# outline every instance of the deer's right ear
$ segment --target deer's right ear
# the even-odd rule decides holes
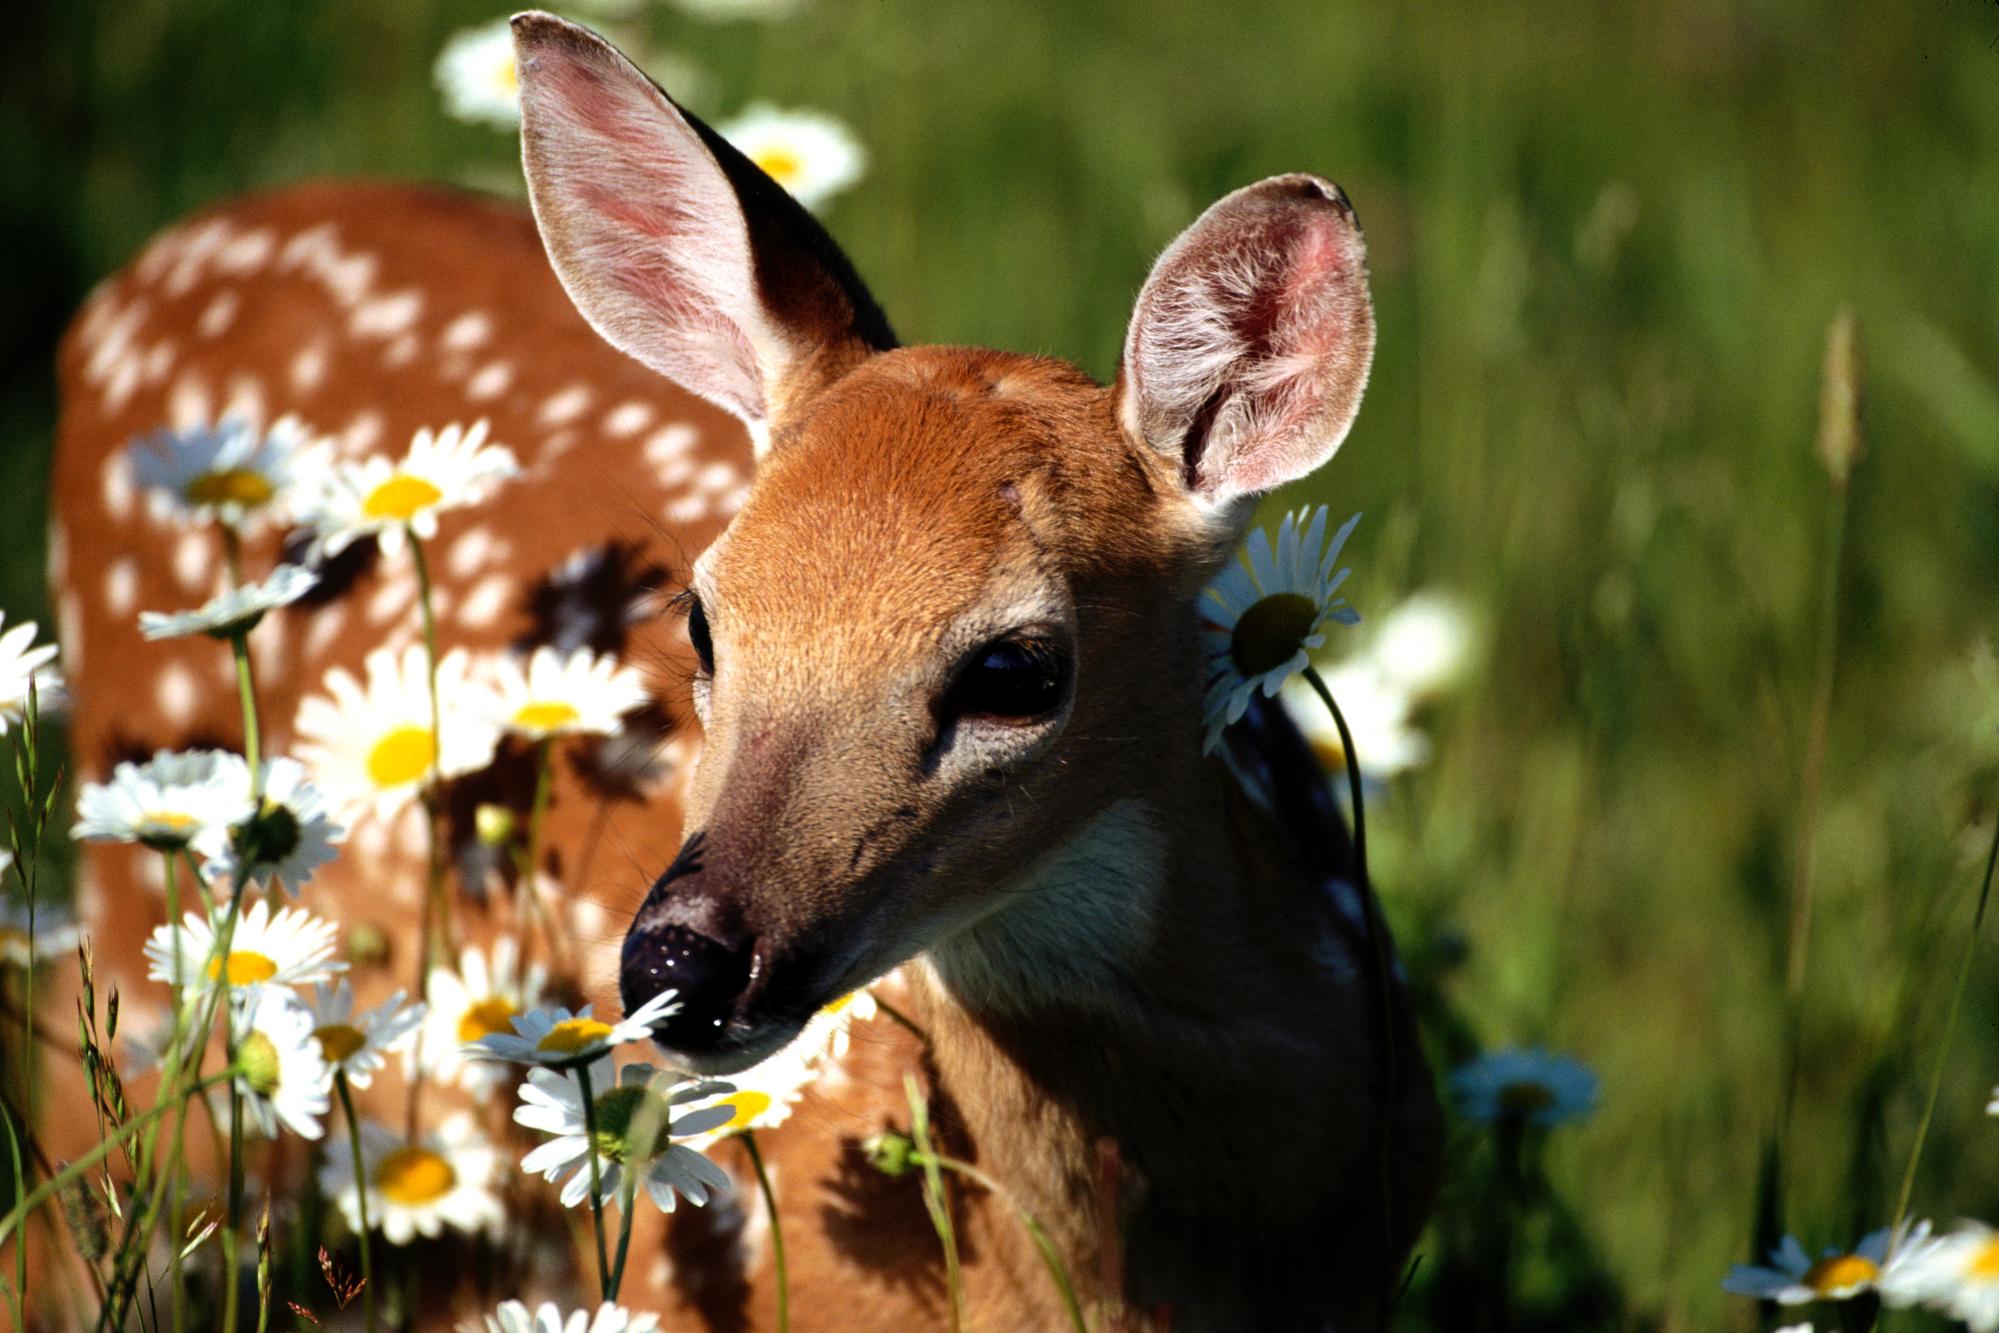
[[[620,52],[588,30],[545,13],[528,12],[512,19],[521,96],[523,159],[533,210],[553,267],[578,310],[606,340],[632,357],[744,419],[761,449],[771,423],[792,403],[871,353],[895,345],[889,325],[836,245],[805,209],[724,139],[680,108]]]
[[[1235,511],[1232,502],[1308,474],[1332,455],[1353,423],[1366,383],[1375,341],[1364,242],[1350,204],[1336,185],[1316,176],[1298,174],[1271,178],[1232,193],[1211,207],[1164,252],[1142,288],[1128,333],[1118,386],[1118,410],[1125,432],[1174,460],[1192,497],[1206,509]]]

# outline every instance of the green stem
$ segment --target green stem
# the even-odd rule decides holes
[[[244,723],[245,757],[251,776],[251,796],[253,807],[260,803],[263,791],[263,774],[260,761],[260,742],[259,719],[246,633],[232,636],[230,640],[235,666],[239,697]]]
[[[933,1162],[937,1167],[963,1175],[1005,1202],[1013,1209],[1034,1242],[1058,1291],[1072,1328],[1078,1333],[1088,1333],[1080,1305],[1071,1282],[1050,1238],[1036,1217],[996,1180],[972,1164],[951,1157],[917,1153],[912,1158],[927,1166]]]
[[[587,1063],[576,1067],[583,1108],[590,1193],[589,1198],[592,1214],[601,1299],[610,1300],[610,1277],[602,1217],[601,1174],[598,1151],[596,1111]]]
[[[180,932],[181,926],[180,899],[176,852],[163,852],[165,879],[166,914],[169,925],[169,943],[172,959],[170,994],[172,1012],[169,1047],[177,1047],[180,1042],[184,985]],[[170,1253],[169,1278],[169,1302],[171,1325],[175,1333],[181,1333],[185,1326],[184,1296],[182,1276],[183,1260],[178,1238],[181,1234],[182,1202],[182,1185],[176,1159],[168,1161],[167,1225],[170,1237],[175,1238]]]
[[[1390,1128],[1398,1080],[1398,1057],[1391,1003],[1392,963],[1386,926],[1372,886],[1368,858],[1362,778],[1354,739],[1341,709],[1318,671],[1308,663],[1302,673],[1329,711],[1341,738],[1353,816],[1356,875],[1370,946],[1372,980],[1380,1030],[1382,1087],[1377,1134],[1377,1179],[1381,1283],[1380,1327],[1385,1330],[1392,1312],[1395,1269],[1392,1261],[1394,1229]]]
[[[219,524],[226,566],[231,587],[241,586],[242,581],[242,550],[240,533],[234,524],[224,522]]]
[[[201,1091],[233,1077],[233,1071],[225,1070],[199,1083],[179,1098],[162,1102],[119,1127],[80,1157],[72,1161],[37,1187],[0,1220],[0,1244],[4,1244],[17,1231],[32,1212],[55,1195],[66,1185],[82,1176],[150,1124]]]
[[[1999,818],[1995,818],[1994,837],[1988,855],[1973,920],[1961,954],[1956,981],[1938,1045],[1936,1060],[1910,1156],[1899,1191],[1891,1236],[1889,1259],[1899,1244],[1913,1194],[1918,1167],[1937,1104],[1947,1066],[1950,1045],[1974,961],[1979,934],[1989,901],[1994,878],[1995,866],[1999,866]]]
[[[230,1131],[226,1220],[222,1235],[224,1282],[224,1317],[222,1329],[237,1330],[240,1297],[239,1250],[244,1182],[243,1151],[242,1097],[238,1081],[232,1077],[228,1085]],[[231,989],[226,961],[221,972],[219,989],[223,996],[225,1042],[229,1066],[236,1065],[238,1044],[229,993]]]
[[[370,1225],[368,1213],[367,1180],[362,1151],[359,1121],[354,1108],[348,1077],[344,1068],[337,1068],[334,1077],[335,1086],[346,1122],[357,1192],[358,1228],[365,1326],[369,1333],[373,1333],[377,1327],[374,1286],[372,1280]]]
[[[750,1158],[765,1205],[770,1230],[777,1287],[777,1333],[789,1333],[788,1268],[779,1212],[765,1163],[752,1131],[744,1130],[738,1135]]]
[[[536,780],[525,847],[519,867],[521,882],[534,913],[540,920],[551,950],[563,958],[571,958],[572,952],[566,929],[560,927],[552,910],[540,894],[538,878],[546,819],[552,793],[553,771],[553,737],[542,737],[536,743]]]
[[[616,1301],[620,1292],[628,1254],[639,1176],[639,1172],[628,1162],[620,1186],[619,1195],[621,1215],[619,1235],[605,1300]]]
[[[927,1103],[913,1075],[905,1075],[905,1091],[912,1113],[912,1139],[920,1156],[924,1161],[924,1202],[944,1252],[951,1330],[956,1333],[962,1329],[962,1291],[959,1256],[954,1227],[949,1213],[949,1200],[930,1136]]]

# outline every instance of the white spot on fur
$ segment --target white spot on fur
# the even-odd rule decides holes
[[[716,502],[716,508],[719,513],[731,516],[740,512],[745,504],[750,493],[750,486],[744,485],[719,497]]]
[[[342,430],[339,437],[341,451],[350,456],[356,456],[366,452],[382,439],[386,425],[381,413],[373,411],[362,411],[352,418]]]
[[[404,334],[390,343],[383,353],[383,366],[393,369],[401,368],[414,362],[420,351],[420,339],[414,334]]]
[[[84,644],[83,605],[80,595],[73,590],[66,590],[59,595],[57,603],[57,616],[64,670],[72,675],[80,669]]]
[[[323,336],[298,352],[292,359],[289,369],[290,382],[294,390],[300,393],[314,392],[325,380],[330,354],[330,341]]]
[[[551,426],[561,425],[574,419],[587,409],[593,397],[592,391],[584,384],[573,384],[543,400],[536,419],[541,424]]]
[[[187,430],[211,421],[212,397],[207,381],[194,369],[184,369],[176,379],[168,392],[167,403],[169,421],[176,430]]]
[[[692,523],[697,521],[709,512],[709,503],[707,499],[699,495],[689,493],[671,502],[665,508],[665,514],[668,520],[677,523]]]
[[[349,619],[347,607],[337,602],[315,609],[305,634],[303,653],[307,661],[317,661],[324,658],[336,639],[343,633]]]
[[[474,349],[486,343],[490,338],[493,326],[491,318],[483,311],[473,311],[458,316],[447,325],[439,336],[439,345],[445,349],[462,351]]]
[[[145,355],[143,372],[145,384],[156,385],[163,382],[175,364],[176,347],[172,340],[166,339],[153,346]]]
[[[222,272],[242,274],[258,269],[269,261],[275,249],[275,235],[268,229],[258,229],[244,234],[222,249],[215,257],[215,267]]]
[[[652,406],[642,401],[632,400],[621,404],[605,414],[601,426],[605,433],[614,437],[623,438],[635,435],[649,425],[655,417],[655,411]]]
[[[184,726],[192,720],[196,708],[198,691],[192,674],[184,663],[174,662],[155,672],[155,702],[164,719],[172,726]]]
[[[211,535],[203,529],[192,529],[182,533],[176,540],[173,556],[173,569],[176,580],[181,587],[192,592],[201,589],[211,576],[214,554]]]
[[[107,608],[113,614],[123,618],[135,611],[137,590],[137,569],[135,560],[130,557],[120,557],[112,562],[105,576],[104,594]]]
[[[676,489],[693,477],[696,467],[693,457],[683,454],[672,458],[660,469],[657,479],[662,488],[669,490]]]
[[[377,625],[385,624],[400,617],[413,605],[416,591],[413,579],[398,577],[384,579],[366,603],[365,614],[370,622]]]
[[[238,417],[259,425],[266,421],[267,403],[265,389],[262,380],[247,374],[240,374],[232,378],[222,412],[223,417]]]
[[[103,391],[102,399],[106,413],[117,413],[139,386],[143,367],[136,353],[121,357],[114,366]]]
[[[553,464],[573,448],[579,439],[578,432],[572,429],[563,429],[552,434],[544,439],[538,452],[535,472],[544,474],[550,471]]]
[[[465,391],[470,400],[479,401],[493,398],[504,392],[512,384],[515,369],[510,361],[495,361],[481,368],[466,385]]]
[[[69,547],[66,528],[59,519],[51,518],[48,525],[47,561],[46,568],[49,579],[56,583],[62,582],[67,573]]]
[[[101,470],[101,493],[106,513],[115,520],[122,522],[130,517],[134,507],[135,491],[126,453],[121,451],[106,457]]]
[[[214,296],[198,318],[196,324],[197,333],[202,337],[211,339],[218,337],[226,331],[234,320],[240,307],[240,295],[233,289],[224,288]]]
[[[413,288],[365,301],[356,306],[349,320],[349,332],[356,337],[386,338],[409,331],[416,321],[422,308],[422,294]]]
[[[702,469],[695,483],[696,489],[712,496],[733,488],[741,482],[741,474],[730,464],[719,462],[709,464]]]
[[[495,542],[492,530],[488,527],[476,526],[466,530],[452,541],[446,553],[445,563],[450,572],[459,579],[467,579],[477,572],[489,561]]]
[[[509,575],[493,574],[480,581],[467,595],[458,613],[458,621],[469,628],[480,629],[488,628],[496,622],[506,607],[508,596],[514,581]]]
[[[654,469],[663,469],[671,462],[688,453],[698,441],[699,433],[692,427],[683,423],[673,423],[649,434],[643,446],[643,456],[647,464]]]

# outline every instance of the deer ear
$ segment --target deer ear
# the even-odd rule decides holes
[[[1315,176],[1296,174],[1268,179],[1230,194],[1210,208],[1161,256],[1141,290],[1126,340],[1118,387],[1119,420],[1128,433],[1179,462],[1187,488],[1210,509],[1304,476],[1333,455],[1358,411],[1371,363],[1374,333],[1363,237],[1350,204],[1338,186]]]
[[[521,94],[523,159],[533,209],[551,264],[578,310],[607,341],[634,358],[744,419],[762,448],[770,424],[793,402],[871,353],[894,346],[893,332],[838,247],[804,208],[717,133],[678,106],[620,52],[588,30],[545,13],[528,12],[512,19]]]

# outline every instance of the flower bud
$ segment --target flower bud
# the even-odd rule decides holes
[[[911,1167],[914,1145],[911,1139],[895,1131],[884,1131],[868,1138],[861,1146],[872,1166],[891,1178],[898,1178],[906,1174]]]
[[[481,803],[476,807],[474,819],[476,835],[481,843],[489,847],[505,847],[513,841],[516,829],[516,820],[514,812],[506,806],[492,803]]]

